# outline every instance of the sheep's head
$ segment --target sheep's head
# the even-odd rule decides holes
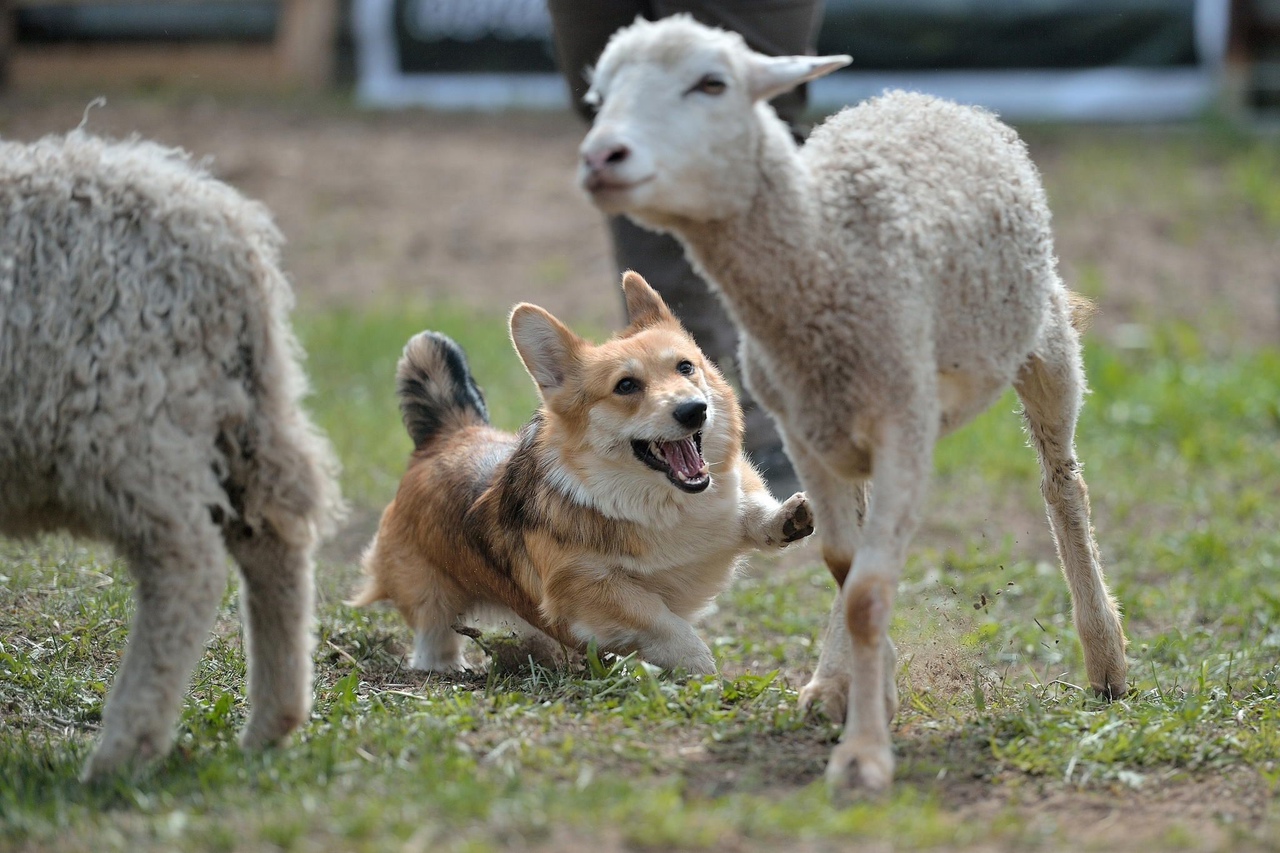
[[[656,226],[675,217],[707,222],[733,215],[749,204],[758,176],[757,156],[763,121],[769,120],[767,99],[848,64],[849,56],[804,56],[770,57],[751,51],[738,34],[703,26],[685,14],[651,22],[640,20],[614,34],[595,67],[587,98],[598,110],[594,125],[581,145],[578,182],[605,213],[628,213]]]

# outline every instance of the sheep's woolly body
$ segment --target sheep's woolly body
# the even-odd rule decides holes
[[[60,528],[104,538],[120,547],[139,582],[139,622],[107,714],[94,772],[164,748],[178,697],[168,684],[148,705],[126,679],[149,667],[180,669],[184,680],[203,642],[225,575],[224,539],[246,574],[248,604],[304,612],[303,620],[282,611],[281,622],[292,632],[251,671],[251,693],[270,690],[278,676],[293,695],[258,699],[247,740],[283,723],[268,719],[274,701],[296,717],[309,707],[309,661],[293,660],[288,676],[270,671],[272,656],[288,652],[296,658],[310,648],[310,549],[340,512],[333,453],[297,405],[306,387],[288,318],[292,294],[278,266],[281,237],[266,210],[192,165],[184,153],[142,141],[110,142],[77,132],[28,144],[0,143],[0,532],[19,535]],[[266,612],[257,624],[250,613],[250,640],[272,641]],[[144,648],[137,634],[149,623],[155,648]],[[161,660],[171,639],[176,660]]]
[[[600,208],[676,234],[742,329],[742,358],[749,387],[774,415],[815,511],[826,563],[842,586],[815,675],[800,697],[846,719],[845,737],[831,758],[830,779],[886,786],[893,771],[887,722],[896,709],[892,645],[886,635],[899,574],[925,498],[935,440],[987,408],[1011,384],[1018,392],[1043,471],[1042,492],[1071,593],[1091,685],[1106,696],[1126,691],[1125,642],[1116,605],[1106,588],[1089,521],[1087,493],[1074,452],[1074,430],[1085,387],[1071,298],[1057,274],[1047,207],[1039,176],[1017,134],[988,113],[919,94],[893,92],[837,114],[816,130],[801,150],[764,100],[848,63],[848,57],[766,57],[749,51],[741,39],[679,16],[652,23],[640,21],[614,34],[596,68],[588,97],[600,103],[597,118],[582,146],[581,181]]]
[[[944,433],[984,409],[1010,385],[1035,344],[1054,300],[1066,297],[1056,276],[1047,208],[1038,175],[1016,134],[987,114],[923,95],[894,93],[843,112],[821,126],[798,153],[780,127],[767,127],[758,151],[762,188],[743,215],[709,223],[679,223],[678,227],[702,271],[723,290],[733,318],[759,341],[822,341],[822,345],[769,347],[769,358],[752,360],[785,411],[804,411],[809,438],[821,448],[859,429],[859,422],[879,419],[883,403],[896,404],[901,390],[915,384],[966,383],[965,394],[954,388],[955,406],[940,413]],[[823,399],[820,408],[803,403]]]

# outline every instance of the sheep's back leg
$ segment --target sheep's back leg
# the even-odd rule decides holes
[[[879,424],[878,439],[872,458],[875,486],[870,497],[859,550],[841,589],[845,623],[850,640],[851,677],[844,735],[832,753],[827,770],[828,783],[840,787],[856,783],[871,789],[883,789],[891,783],[894,765],[889,734],[889,703],[884,686],[894,677],[890,666],[894,657],[887,634],[906,549],[918,525],[919,511],[926,494],[937,424],[926,405],[911,410],[916,416]]]
[[[245,748],[256,748],[276,742],[306,720],[312,704],[312,668],[314,592],[311,535],[304,522],[298,521],[292,537],[286,538],[268,524],[253,532],[241,527],[228,533],[228,545],[243,574],[242,601],[248,671],[249,719],[240,739]]]
[[[132,541],[119,543],[135,578],[137,609],[123,661],[104,710],[102,734],[82,773],[82,779],[95,779],[165,754],[173,740],[173,730],[191,674],[204,649],[227,581],[226,553],[220,534],[205,507],[188,507],[182,515],[144,520],[131,518]]]
[[[1090,685],[1100,695],[1114,699],[1126,693],[1127,662],[1125,656],[1126,643],[1117,604],[1108,590],[1092,528],[1087,488],[1075,455],[1074,432],[1085,386],[1078,336],[1071,327],[1062,308],[1045,332],[1040,346],[1024,365],[1014,384],[1023,404],[1025,417],[1042,466],[1042,490],[1047,513],[1072,599],[1075,626],[1082,644]]]

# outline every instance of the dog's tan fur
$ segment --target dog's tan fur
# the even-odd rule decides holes
[[[802,493],[779,505],[742,452],[742,414],[732,390],[651,288],[633,272],[623,282],[631,324],[606,343],[592,346],[536,305],[517,305],[510,319],[512,341],[538,387],[542,405],[519,436],[493,429],[460,350],[444,337],[425,332],[409,342],[398,373],[406,423],[417,444],[407,472],[363,560],[368,581],[353,603],[363,605],[389,598],[416,632],[413,667],[444,672],[466,667],[456,623],[484,613],[495,614],[549,649],[547,638],[577,649],[594,639],[603,651],[631,653],[665,668],[704,673],[715,671],[713,656],[689,623],[724,588],[742,557],[756,548],[779,548],[813,531],[807,501]],[[699,431],[704,467],[688,488],[637,458],[632,440],[678,443]],[[680,411],[707,404],[701,429],[680,421]]]

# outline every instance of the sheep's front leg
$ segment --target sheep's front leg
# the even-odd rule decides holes
[[[821,538],[824,560],[839,586],[853,562],[863,519],[866,513],[869,490],[868,483],[844,479],[830,469],[798,439],[790,438],[788,442],[789,453],[803,482],[812,492],[817,531]],[[820,649],[819,659],[814,675],[799,693],[799,708],[806,713],[819,710],[836,723],[845,721],[852,669],[851,642],[845,624],[842,598],[837,590]],[[896,652],[890,642],[886,648],[884,698],[887,716],[892,717],[897,711],[897,693],[894,678],[896,667]]]
[[[841,590],[845,622],[850,641],[850,679],[844,735],[832,754],[826,774],[829,783],[837,787],[858,784],[878,791],[892,782],[894,764],[889,735],[889,704],[884,686],[894,673],[885,667],[893,658],[888,632],[897,585],[909,541],[918,524],[918,510],[925,495],[931,463],[934,434],[926,418],[905,423],[881,424],[881,441],[874,451],[875,487],[869,502],[862,542]]]
[[[853,668],[852,643],[845,623],[844,598],[837,588],[821,644],[819,659],[814,675],[799,693],[799,709],[806,714],[820,712],[834,723],[845,723]],[[896,715],[899,705],[896,677],[898,659],[895,645],[886,634],[884,647],[883,690],[886,719],[891,720]]]

